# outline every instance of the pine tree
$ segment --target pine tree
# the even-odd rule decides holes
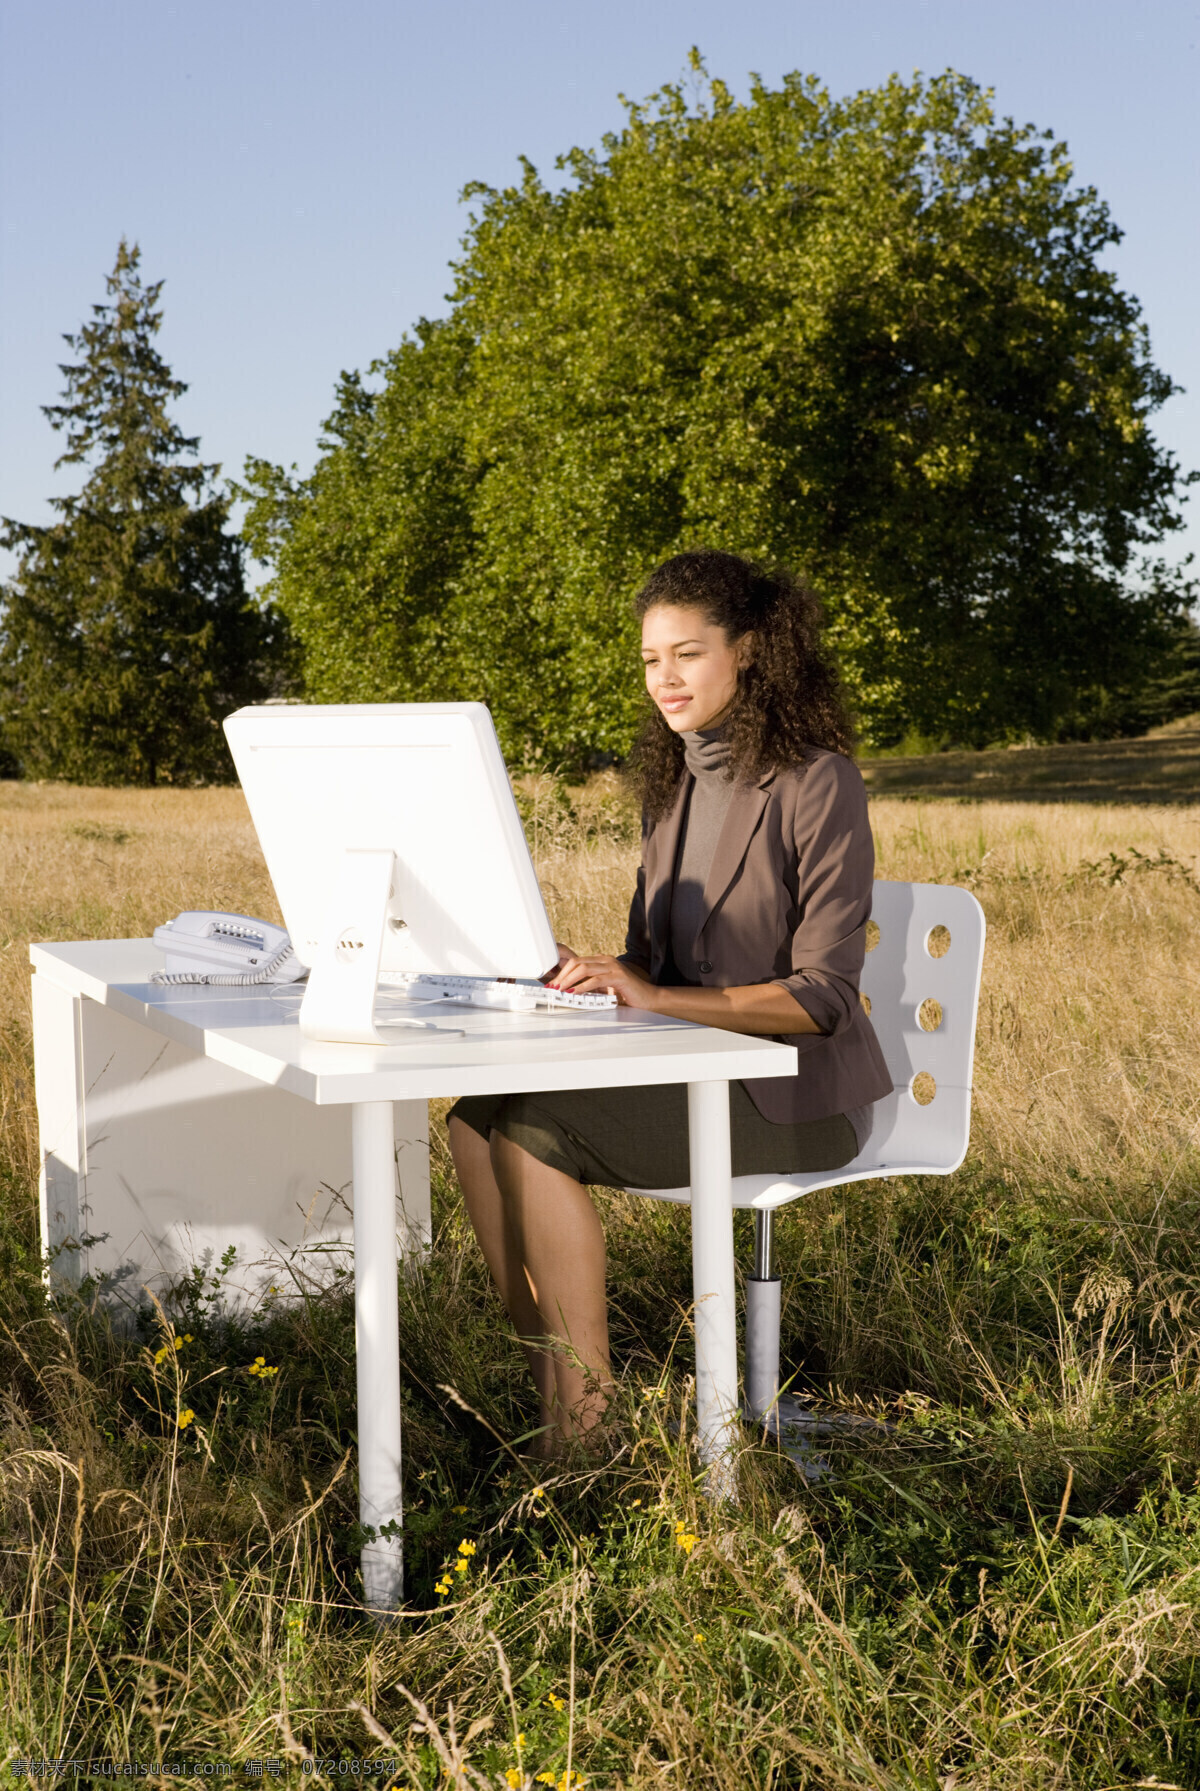
[[[77,334],[64,336],[76,359],[63,367],[63,401],[43,411],[68,444],[55,466],[82,466],[89,472],[79,495],[51,500],[58,520],[41,528],[4,519],[0,539],[20,556],[18,573],[4,588],[0,632],[0,744],[27,775],[109,784],[222,780],[232,773],[219,722],[232,708],[266,695],[286,678],[287,639],[278,613],[253,601],[244,588],[241,544],[227,529],[230,500],[214,487],[220,467],[198,461],[199,438],[184,437],[168,409],[186,390],[156,350],[161,283],[142,284],[139,247],[122,241],[107,286],[109,296]]]

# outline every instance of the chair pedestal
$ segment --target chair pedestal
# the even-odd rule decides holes
[[[893,1427],[853,1414],[821,1414],[794,1396],[780,1393],[781,1328],[781,1280],[772,1273],[774,1210],[755,1208],[755,1245],[754,1274],[746,1280],[745,1352],[745,1402],[742,1419],[770,1436],[806,1479],[817,1482],[829,1473],[829,1462],[815,1447],[819,1439],[850,1431],[885,1431]]]
[[[779,1393],[781,1296],[781,1281],[773,1273],[773,1208],[755,1209],[754,1273],[746,1282],[745,1361],[745,1417],[749,1422],[761,1423],[776,1406]]]
[[[749,1277],[746,1283],[745,1351],[745,1416],[749,1422],[761,1423],[776,1405],[779,1395],[781,1293],[781,1283],[777,1277],[766,1279]]]

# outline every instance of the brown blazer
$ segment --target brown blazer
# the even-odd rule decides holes
[[[893,1088],[875,1033],[857,997],[873,890],[874,852],[863,779],[852,762],[839,754],[813,748],[806,766],[767,774],[755,783],[739,785],[729,806],[706,884],[696,951],[701,985],[719,987],[778,981],[820,1025],[822,1033],[783,1036],[800,1053],[798,1075],[746,1081],[747,1090],[763,1117],[778,1124],[827,1117],[882,1098]],[[631,909],[624,957],[658,981],[668,963],[672,888],[680,831],[690,779],[686,773],[671,811],[655,824],[644,824],[642,861]]]

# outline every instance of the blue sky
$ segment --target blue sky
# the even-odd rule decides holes
[[[162,351],[189,388],[178,415],[209,457],[236,474],[248,452],[308,469],[339,369],[361,367],[393,346],[418,316],[441,313],[466,215],[457,195],[469,179],[507,184],[524,153],[549,177],[556,154],[621,125],[620,91],[639,99],[681,73],[690,44],[742,96],[752,69],[772,84],[791,68],[816,73],[837,93],[951,66],[994,88],[998,109],[1068,140],[1080,181],[1096,185],[1127,234],[1110,262],[1143,305],[1157,361],[1188,389],[1159,414],[1158,433],[1188,467],[1200,464],[1200,0],[1022,0],[761,0],[749,7],[716,0],[611,0],[587,7],[576,0],[448,0],[419,6],[402,0],[0,0],[0,512],[31,522],[47,519],[46,499],[79,483],[51,471],[60,444],[38,409],[59,395],[63,331],[75,330],[99,299],[121,234],[141,242],[145,276],[165,279]],[[1196,495],[1185,546],[1200,550],[1200,495]]]

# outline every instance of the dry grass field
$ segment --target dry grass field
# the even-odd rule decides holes
[[[272,897],[239,792],[106,791],[0,784],[3,1014],[0,1169],[0,1769],[26,1759],[233,1760],[275,1760],[285,1778],[367,1776],[393,1786],[848,1787],[963,1789],[1200,1784],[1200,809],[1181,801],[1169,762],[1156,783],[1141,765],[1131,792],[1110,767],[1077,803],[1025,786],[985,800],[925,796],[872,773],[880,876],[969,884],[989,918],[971,1154],[956,1177],[836,1190],[791,1208],[779,1226],[786,1358],[801,1391],[886,1415],[894,1429],[831,1444],[829,1476],[812,1484],[750,1437],[736,1508],[711,1509],[698,1491],[688,1445],[687,1215],[605,1194],[621,1387],[603,1464],[581,1461],[540,1485],[501,1443],[528,1428],[528,1396],[440,1152],[431,1268],[402,1290],[410,1608],[394,1629],[370,1631],[355,1608],[353,1324],[345,1292],[238,1324],[184,1288],[168,1323],[193,1341],[162,1368],[160,1321],[117,1337],[100,1310],[48,1311],[38,1277],[34,1114],[27,1000],[28,940],[141,934],[186,906],[272,914]],[[559,936],[599,949],[619,944],[636,854],[633,815],[609,774],[574,792],[547,778],[523,780],[518,793]],[[155,1416],[186,1384],[197,1422],[185,1435]],[[238,1374],[246,1386],[235,1425],[212,1388]],[[453,1558],[467,1562],[449,1602],[432,1589]],[[280,1368],[269,1384],[244,1379],[256,1354]]]

